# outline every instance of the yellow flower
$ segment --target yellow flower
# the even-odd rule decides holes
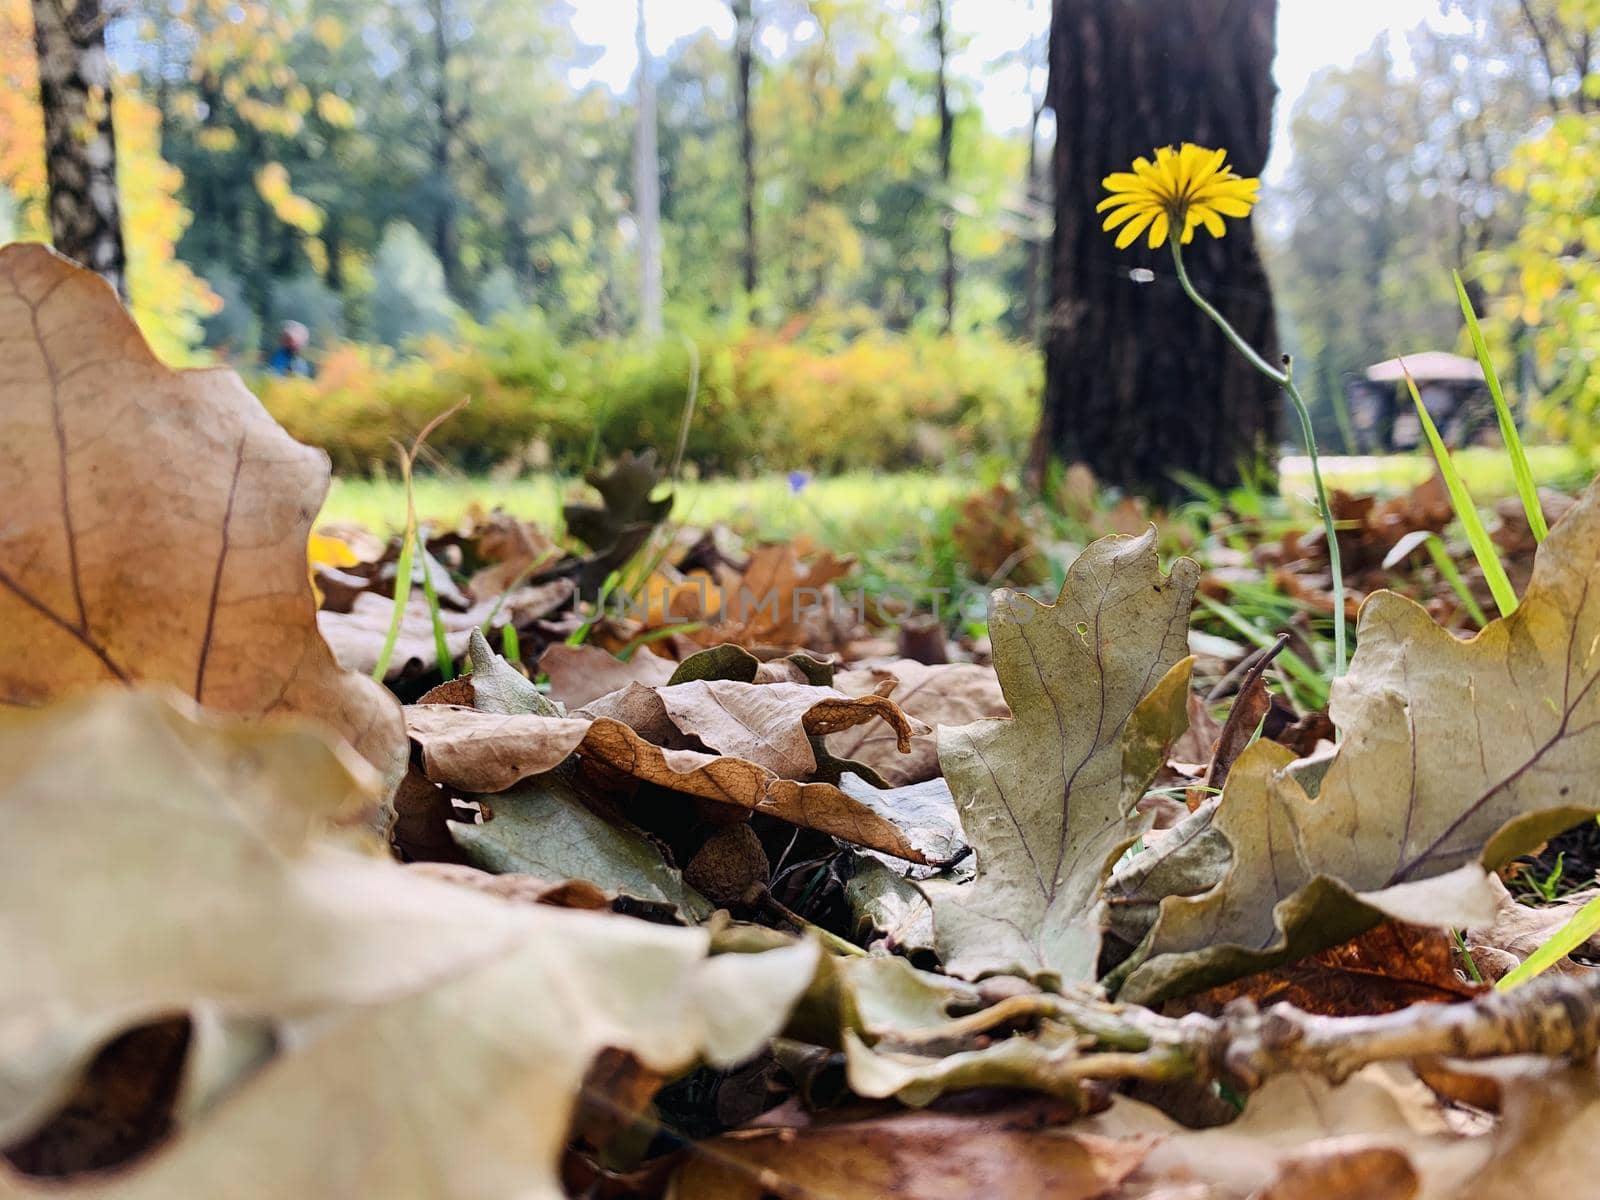
[[[1225,232],[1223,217],[1246,217],[1258,199],[1260,179],[1239,177],[1226,162],[1226,149],[1212,150],[1186,142],[1177,151],[1169,146],[1156,149],[1154,163],[1142,157],[1135,160],[1132,172],[1112,173],[1102,183],[1111,194],[1097,205],[1097,211],[1112,210],[1102,226],[1107,231],[1123,226],[1115,241],[1118,248],[1126,248],[1148,228],[1150,249],[1164,245],[1171,229],[1181,228],[1181,243],[1188,244],[1200,224],[1219,239]]]

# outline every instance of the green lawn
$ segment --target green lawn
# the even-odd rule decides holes
[[[746,481],[722,479],[684,482],[674,518],[691,526],[726,522],[743,531],[779,538],[804,532],[842,550],[883,543],[883,539],[929,527],[959,499],[984,485],[979,480],[906,473],[886,475],[861,474],[813,480],[796,496],[785,476],[765,476]],[[423,476],[416,481],[418,516],[440,524],[454,521],[475,501],[489,507],[497,505],[551,529],[557,526],[562,500],[582,497],[588,490],[579,482],[544,475],[499,483],[486,477]],[[336,479],[322,513],[323,521],[354,521],[376,531],[396,531],[404,522],[404,494],[398,479]],[[1432,468],[1431,458],[1411,455],[1380,458],[1325,458],[1324,472],[1331,486],[1353,491],[1397,492],[1426,478]],[[1474,496],[1482,503],[1514,492],[1506,455],[1497,449],[1476,448],[1457,454],[1457,461]],[[1586,482],[1589,471],[1577,455],[1562,446],[1535,446],[1528,451],[1535,476],[1542,484],[1571,487]],[[1312,486],[1305,459],[1286,459],[1281,487],[1292,500],[1308,497]]]
[[[673,517],[683,524],[701,526],[721,522],[777,538],[798,534],[839,535],[838,544],[847,546],[850,533],[885,527],[899,529],[932,519],[978,485],[952,476],[898,475],[851,475],[812,481],[797,496],[785,476],[765,476],[746,481],[724,480],[684,481]],[[490,507],[497,505],[547,528],[558,527],[563,500],[593,496],[583,484],[550,476],[531,477],[503,483],[482,477],[418,477],[414,496],[420,519],[447,524],[460,516],[474,501]],[[397,531],[404,524],[405,498],[400,481],[336,478],[322,513],[322,521],[354,521],[376,531]]]

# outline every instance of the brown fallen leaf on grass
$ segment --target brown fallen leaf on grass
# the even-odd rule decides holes
[[[0,491],[7,509],[0,531],[0,703],[35,705],[94,685],[151,683],[172,686],[209,708],[246,716],[302,712],[335,728],[392,782],[403,768],[405,744],[398,706],[379,684],[340,669],[317,630],[305,551],[311,524],[329,484],[328,456],[291,440],[228,369],[173,371],[159,363],[103,280],[38,245],[13,245],[0,250],[0,362],[6,364],[0,422]]]
[[[1398,1011],[1417,1003],[1449,1003],[1483,993],[1484,985],[1470,983],[1461,972],[1452,935],[1443,930],[1388,921],[1351,940],[1296,962],[1169,1002],[1163,1012],[1200,1011],[1214,1013],[1231,1001],[1246,997],[1262,1008],[1277,1003],[1289,1003],[1306,1012],[1329,1016],[1363,1015]]]
[[[675,664],[641,646],[626,662],[597,647],[589,645],[569,646],[558,643],[546,649],[539,661],[539,670],[549,675],[551,696],[571,709],[580,707],[633,683],[649,686],[665,685],[672,677]]]
[[[676,1195],[704,1200],[810,1200],[813,1196],[835,1200],[956,1200],[961,1197],[1004,1197],[1008,1200],[1090,1200],[1117,1195],[1116,1187],[1136,1169],[1157,1139],[1153,1137],[1108,1138],[1076,1132],[1066,1125],[1072,1110],[1050,1101],[1032,1101],[990,1113],[970,1114],[925,1112],[873,1115],[850,1121],[847,1114],[812,1116],[793,1103],[766,1115],[750,1126],[690,1148],[674,1183]]]
[[[1077,1129],[1116,1141],[1135,1137],[1149,1147],[1145,1157],[1115,1195],[1120,1200],[1155,1200],[1159,1197],[1209,1200],[1447,1200],[1479,1195],[1477,1176],[1491,1157],[1489,1139],[1452,1135],[1426,1087],[1397,1068],[1370,1068],[1338,1087],[1308,1076],[1288,1075],[1271,1080],[1252,1097],[1239,1119],[1220,1128],[1188,1131],[1154,1109],[1125,1097],[1117,1097],[1108,1111],[1086,1119]]]
[[[1199,784],[1188,791],[1187,807],[1192,811],[1198,808],[1210,794],[1220,793],[1236,760],[1254,737],[1259,726],[1272,707],[1272,698],[1267,690],[1264,673],[1276,651],[1261,654],[1246,674],[1234,698],[1227,717],[1210,749],[1206,770]],[[1281,634],[1275,646],[1280,650],[1288,639]]]
[[[566,717],[497,713],[450,705],[420,705],[407,708],[408,733],[419,748],[426,777],[459,792],[480,795],[503,792],[520,781],[550,772],[575,754],[621,774],[677,792],[771,816],[916,863],[936,862],[955,840],[948,827],[932,832],[920,809],[915,821],[903,826],[894,819],[891,796],[882,804],[867,804],[830,782],[804,782],[818,767],[809,739],[868,721],[887,721],[905,742],[924,726],[911,724],[891,703],[878,697],[851,698],[830,688],[790,683],[748,684],[730,680],[700,680],[652,689],[634,684]],[[687,747],[685,743],[729,750],[721,755]]]
[[[1464,642],[1438,626],[1418,604],[1391,593],[1378,593],[1362,608],[1358,649],[1347,675],[1333,685],[1331,713],[1345,738],[1311,797],[1286,749],[1260,741],[1239,758],[1214,822],[1232,846],[1233,860],[1221,882],[1203,896],[1165,899],[1149,948],[1152,956],[1133,971],[1121,995],[1144,1002],[1215,984],[1303,956],[1368,929],[1386,916],[1450,929],[1490,923],[1497,900],[1487,873],[1600,810],[1591,785],[1600,757],[1600,595],[1591,585],[1600,562],[1600,489],[1593,485],[1540,546],[1531,583],[1517,611]]]
[[[962,502],[951,530],[951,537],[963,563],[967,564],[979,579],[987,581],[991,587],[1006,584],[1022,587],[1042,582],[1048,576],[1049,562],[1037,544],[1034,524],[1023,510],[1023,499],[1017,490],[1004,483],[996,483],[986,491],[973,493]]]
[[[1531,906],[1517,901],[1497,878],[1490,883],[1496,895],[1497,909],[1493,923],[1468,929],[1465,933],[1466,944],[1485,980],[1493,982],[1513,969],[1547,941],[1600,893],[1593,889],[1567,894],[1554,903]],[[1551,964],[1549,971],[1557,973],[1579,973],[1595,970],[1576,962],[1569,955]],[[1600,958],[1600,934],[1592,937],[1574,952],[1589,959]]]
[[[665,1077],[703,1060],[725,1068],[753,1054],[779,1027],[817,968],[818,950],[808,943],[708,959],[709,935],[624,918],[499,900],[314,837],[316,825],[371,783],[371,770],[307,730],[198,719],[141,693],[112,691],[0,717],[0,945],[7,967],[0,979],[0,1150],[25,1144],[68,1095],[91,1054],[107,1039],[159,1016],[220,1011],[233,1019],[291,1023],[297,1030],[264,1068],[237,1073],[219,1100],[190,1112],[160,1152],[72,1187],[26,1180],[0,1165],[0,1196],[160,1198],[189,1196],[496,1200],[560,1197],[555,1171],[580,1089],[598,1052],[613,1046]]]
[[[1010,716],[996,673],[991,667],[967,663],[925,665],[905,658],[878,665],[839,671],[833,684],[848,695],[861,696],[876,693],[886,695],[905,713],[930,727],[966,725],[983,718]],[[937,741],[929,736],[913,740],[909,754],[902,753],[893,738],[882,728],[864,725],[829,738],[829,749],[840,757],[869,765],[893,786],[910,785],[935,778],[940,774]],[[892,681],[892,690],[882,690]]]
[[[1116,860],[1149,824],[1133,810],[1185,723],[1188,686],[1187,623],[1198,566],[1179,558],[1168,575],[1160,570],[1152,530],[1140,538],[1112,537],[1095,542],[1073,563],[1056,604],[1044,605],[1023,594],[997,593],[989,616],[996,671],[1014,717],[940,729],[938,754],[978,863],[976,879],[963,886],[929,884],[939,948],[947,969],[962,976],[1006,972],[1074,981],[1095,979],[1105,916],[1101,885]]]
[[[853,562],[825,552],[805,563],[793,543],[757,545],[742,570],[725,569],[714,596],[702,597],[699,591],[685,594],[672,613],[678,621],[702,623],[681,636],[691,645],[704,646],[731,643],[749,648],[766,647],[788,650],[808,644],[807,632],[825,624],[823,588],[847,574]]]

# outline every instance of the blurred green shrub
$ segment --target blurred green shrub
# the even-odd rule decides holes
[[[562,343],[536,311],[525,311],[482,326],[465,322],[451,339],[426,338],[404,357],[384,347],[343,345],[322,358],[316,379],[260,378],[255,387],[268,409],[296,438],[326,448],[342,473],[367,473],[390,462],[394,440],[406,441],[434,415],[465,395],[471,403],[432,435],[429,445],[440,458],[464,470],[481,471],[511,460],[575,471],[600,454],[655,446],[670,455],[688,387],[691,354],[682,339],[651,346],[621,340]],[[969,334],[948,338],[870,332],[840,344],[771,330],[696,335],[700,364],[698,399],[685,457],[706,473],[738,474],[799,468],[826,472],[942,466],[992,455],[1019,460],[1036,423],[1043,365],[1034,349],[995,335]]]
[[[1531,414],[1546,435],[1587,455],[1600,446],[1600,113],[1591,111],[1559,115],[1541,133],[1518,146],[1500,178],[1522,207],[1522,222],[1514,243],[1479,256],[1480,278],[1494,297],[1485,329],[1503,364],[1502,381],[1531,404]],[[1585,93],[1600,100],[1600,72],[1585,80]]]

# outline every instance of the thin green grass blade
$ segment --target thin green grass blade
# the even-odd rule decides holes
[[[1504,976],[1495,986],[1497,991],[1508,991],[1539,975],[1581,945],[1600,928],[1600,897],[1596,897],[1583,906],[1547,941],[1516,968]]]
[[[1442,540],[1437,535],[1429,534],[1427,545],[1433,561],[1441,576],[1450,586],[1468,614],[1480,628],[1488,624],[1488,618],[1476,600],[1449,554]]]
[[[1286,650],[1280,653],[1276,661],[1286,674],[1304,689],[1301,708],[1314,709],[1325,707],[1328,699],[1328,682],[1321,674],[1292,651]],[[1242,636],[1260,649],[1270,649],[1277,640],[1263,633],[1230,606],[1206,596],[1201,595],[1196,597],[1198,603],[1216,615]]]
[[[1425,530],[1415,530],[1401,537],[1385,556],[1381,564],[1386,571],[1395,568],[1419,546],[1425,546],[1442,579],[1451,587],[1464,610],[1480,628],[1488,623],[1488,619],[1451,558],[1443,540],[1435,533]]]
[[[1536,542],[1542,542],[1549,533],[1527,456],[1513,417],[1506,401],[1476,315],[1459,272],[1452,272],[1459,301],[1476,355],[1483,371],[1495,408],[1500,431],[1511,462],[1516,487]]]
[[[431,433],[440,424],[466,405],[468,399],[464,398],[430,420],[418,434],[409,451],[398,445],[406,504],[406,524],[397,564],[393,609],[389,627],[373,673],[373,678],[382,684],[394,651],[409,599],[415,546],[419,537],[413,478],[414,463]],[[436,597],[430,596],[436,632],[440,629]],[[449,657],[441,642],[441,664],[448,670]],[[425,580],[425,588],[432,593],[431,580]]]
[[[436,655],[443,680],[448,681],[454,678],[455,673],[439,602],[431,571],[428,566],[423,535],[420,527],[416,527],[415,536],[416,546],[423,556],[423,590],[429,612],[435,643]],[[414,501],[411,506],[414,512]]]
[[[1495,548],[1437,429],[1421,398],[1414,381],[1406,370],[1405,379],[1421,423],[1443,477],[1456,514],[1462,525],[1502,617],[1508,616],[1516,610],[1518,601]]]
[[[620,582],[620,573],[614,569],[605,579],[597,595],[593,614],[568,636],[565,643],[569,648],[583,645],[594,626],[603,616],[606,603],[609,598]]]
[[[502,656],[511,664],[520,664],[521,660],[519,637],[515,627],[509,623],[501,629]]]

